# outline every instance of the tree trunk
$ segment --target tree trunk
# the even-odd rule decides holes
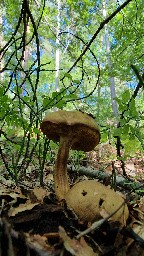
[[[4,7],[2,3],[1,2],[0,9],[0,50],[4,45],[3,44],[4,40],[3,35],[3,16],[2,18],[3,14],[2,11]],[[3,52],[0,56],[0,69],[1,71],[4,67],[4,63]],[[0,73],[0,81],[2,81],[4,76],[4,72]]]
[[[101,90],[101,86],[100,81],[99,79],[98,86],[98,92],[97,96],[98,94],[97,108],[97,118],[99,122],[100,114],[100,102]],[[102,39],[103,39],[101,35],[100,38],[100,55],[101,57],[102,49]],[[102,67],[102,63],[100,59],[99,63],[100,69],[100,71]]]
[[[30,28],[28,22],[27,22],[26,26],[25,30],[26,28],[25,35],[25,39],[24,37],[25,42],[24,45],[25,43],[24,49],[22,63],[23,72],[22,70],[21,76],[23,80],[24,78],[25,80],[25,73],[23,71],[24,71],[27,69],[28,65],[29,49],[28,44],[26,47],[27,39],[27,34],[31,33],[30,32]],[[22,92],[21,96],[23,97],[25,94],[25,82],[22,86]]]
[[[111,100],[113,113],[116,118],[118,115],[118,108],[116,100],[115,102],[116,93],[115,86],[115,82],[114,77],[111,76],[110,79],[110,84]],[[108,27],[109,26],[105,25],[104,30],[105,34],[106,50],[107,58],[109,72],[110,71],[112,70],[112,67],[110,55],[110,45],[109,36]],[[107,1],[103,0],[103,17],[106,18],[106,2]]]
[[[60,57],[60,52],[59,48],[60,40],[60,9],[61,5],[60,0],[57,0],[57,22],[56,37],[56,48],[57,46],[56,50],[55,63],[56,70],[55,81],[55,90],[58,91],[59,91],[59,73]]]

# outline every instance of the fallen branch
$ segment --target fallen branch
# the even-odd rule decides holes
[[[82,166],[82,167],[77,168],[73,166],[69,165],[67,167],[70,174],[73,173],[79,173],[79,175],[85,175],[92,178],[99,178],[97,179],[102,180],[106,179],[110,180],[112,175],[106,172],[98,170],[88,167],[87,168]],[[116,175],[116,185],[117,185],[126,189],[130,190],[139,189],[143,184],[139,182],[133,181],[133,182],[128,180],[128,179],[120,175]]]

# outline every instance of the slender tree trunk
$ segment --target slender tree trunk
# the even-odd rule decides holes
[[[97,116],[99,120],[100,112],[100,103],[101,89],[101,85],[99,80],[98,87],[98,95],[97,110]],[[102,49],[102,36],[100,36],[100,55],[101,57]],[[99,62],[100,69],[101,71],[102,64],[101,59]]]
[[[110,84],[111,100],[113,113],[116,118],[118,115],[118,108],[117,103],[114,98],[116,97],[115,82],[114,77],[111,76],[110,79]],[[108,27],[106,24],[104,28],[105,34],[106,49],[107,57],[109,71],[113,70],[112,69],[112,67],[110,55],[110,45],[109,36]],[[103,17],[106,18],[106,0],[103,0]]]
[[[55,83],[55,90],[58,91],[59,91],[59,74],[60,58],[60,52],[59,48],[60,40],[60,10],[61,4],[60,0],[57,0],[57,22],[56,37],[56,48],[57,46],[56,50],[55,63],[56,70]]]
[[[28,65],[29,50],[29,47],[28,46],[25,46],[24,53],[23,54],[22,67],[24,71],[25,71]],[[25,37],[24,41],[25,39],[25,45],[26,45],[27,41],[27,34],[31,33],[30,32],[30,28],[28,22],[26,26],[26,32]],[[23,84],[22,89],[22,94],[20,95],[24,96],[25,92],[25,84]],[[22,70],[22,72],[21,76],[23,80],[25,78],[25,74]]]
[[[4,40],[3,35],[3,16],[2,18],[3,14],[2,12],[3,8],[4,8],[2,3],[1,2],[0,9],[0,49],[1,47],[2,49]],[[4,67],[4,59],[2,55],[3,55],[3,52],[0,56],[0,69],[1,71]],[[2,73],[0,73],[0,81],[2,81],[3,80],[4,72]]]

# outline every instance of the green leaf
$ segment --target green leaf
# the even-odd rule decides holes
[[[135,134],[133,133],[135,133],[135,128],[131,125],[129,125],[129,126],[131,133]]]
[[[48,108],[48,107],[51,102],[51,100],[47,98],[44,98],[43,101],[43,107],[46,108],[44,107]]]
[[[52,94],[52,98],[53,98],[57,97],[60,93],[61,92],[53,92]]]
[[[122,102],[124,103],[128,103],[128,102],[130,99],[130,93],[128,89],[124,91],[121,96],[122,98]]]
[[[39,129],[35,127],[34,129],[33,127],[33,132],[36,134],[40,134],[40,130]]]
[[[129,109],[130,109],[132,117],[133,116],[138,116],[138,114],[135,104],[135,100],[133,97],[129,105]]]
[[[122,128],[115,128],[113,131],[113,136],[120,136],[122,133]]]
[[[78,80],[73,80],[73,83],[79,84],[81,82]]]
[[[130,140],[133,141],[135,140],[135,135],[134,134],[130,134],[129,137]],[[134,146],[134,145],[133,144],[133,146]]]
[[[125,110],[125,104],[124,106],[122,100],[117,97],[115,97],[115,99],[119,106],[119,112],[121,112]]]
[[[123,134],[126,134],[127,135],[129,131],[129,125],[125,125],[123,128]]]
[[[17,86],[14,88],[14,91],[20,95],[21,95],[23,91],[22,88],[21,88]]]
[[[66,104],[65,100],[60,100],[62,101],[59,101],[56,105],[57,108],[62,109],[63,109],[64,106],[65,108]]]
[[[119,160],[125,161],[126,160],[126,156],[122,156],[124,157],[117,157],[118,161]]]
[[[70,99],[76,99],[77,97],[77,95],[73,93],[74,94],[71,93],[67,95],[66,96],[67,100]]]
[[[3,93],[5,89],[4,87],[0,87],[0,98],[2,96],[3,98]]]
[[[65,73],[64,76],[70,79],[71,80],[72,80],[72,76],[68,73]]]
[[[119,112],[123,112],[125,109],[126,108],[125,105],[124,106],[121,102],[119,105]]]

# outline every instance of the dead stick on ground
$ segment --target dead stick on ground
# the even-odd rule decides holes
[[[97,221],[92,224],[91,227],[88,228],[82,232],[77,235],[76,238],[78,239],[83,236],[86,235],[92,231],[97,229],[100,228],[101,225],[105,223],[103,222],[105,222],[109,219],[117,212],[121,209],[121,206],[122,208],[125,204],[125,200],[117,209],[118,210],[116,210],[111,214],[107,217],[103,219]]]
[[[98,178],[100,180],[104,180],[106,178],[111,178],[111,175],[113,174],[110,174],[104,171],[98,170],[88,167],[87,168],[82,166],[82,167],[77,168],[74,166],[68,165],[67,168],[69,173],[78,173],[80,175],[85,175],[92,178]],[[144,185],[144,181],[140,182],[133,181],[133,182],[128,180],[124,177],[121,175],[116,175],[116,185],[118,185],[124,188],[129,190],[134,189],[138,189],[142,186],[142,182]]]

